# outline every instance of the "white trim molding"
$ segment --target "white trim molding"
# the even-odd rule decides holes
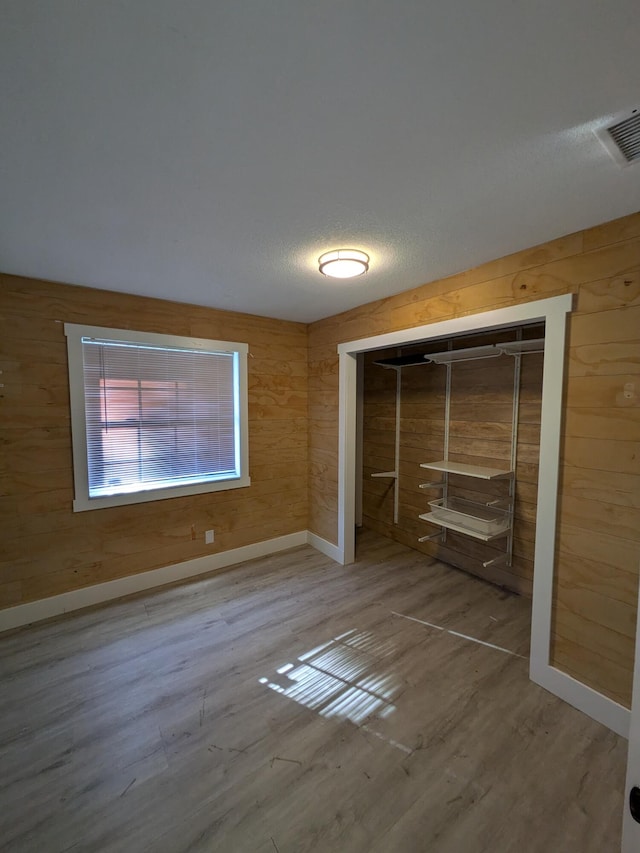
[[[307,544],[339,564],[340,551],[336,545],[309,531],[303,530],[294,533],[215,554],[204,556],[168,566],[71,591],[47,598],[0,610],[0,632],[13,629],[88,607],[101,604],[139,592],[153,589],[182,580],[188,580],[254,559],[266,556]]]
[[[534,672],[534,664],[532,659],[530,675],[531,680],[590,717],[623,737],[628,738],[630,725],[630,710],[558,669],[548,664],[537,667]]]
[[[304,530],[290,534],[210,555],[200,557],[172,565],[63,593],[58,595],[0,610],[0,632],[12,629],[87,607],[103,603],[139,592],[220,570],[233,565],[307,544],[309,540],[309,532]]]
[[[307,543],[313,547],[313,548],[336,562],[341,564],[341,553],[338,546],[319,536],[309,531],[307,533]]]
[[[564,295],[517,304],[509,307],[451,319],[339,344],[337,348],[339,356],[339,456],[338,487],[338,544],[341,562],[347,566],[355,560],[355,482],[357,379],[357,357],[359,353],[391,347],[406,346],[483,331],[490,331],[512,326],[545,322],[545,370],[543,380],[543,413],[541,435],[541,446],[550,447],[545,453],[547,463],[552,462],[555,449],[556,455],[554,471],[546,478],[541,465],[541,480],[545,481],[542,493],[545,499],[550,500],[553,511],[544,512],[548,522],[552,520],[555,535],[555,514],[557,497],[559,426],[561,416],[566,315],[572,310],[573,294]],[[543,499],[539,486],[538,507]]]

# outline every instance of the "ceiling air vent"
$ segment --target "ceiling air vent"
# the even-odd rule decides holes
[[[636,109],[632,113],[622,117],[614,123],[596,131],[597,136],[613,158],[621,165],[627,166],[640,161],[640,111]]]

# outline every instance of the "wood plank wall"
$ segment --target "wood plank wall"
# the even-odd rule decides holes
[[[560,502],[553,630],[553,665],[628,706],[632,680],[640,539],[640,219],[640,213],[570,235],[467,271],[320,321],[309,326],[310,415],[313,419],[310,431],[310,530],[337,543],[338,360],[335,348],[339,343],[564,293],[576,293],[574,313],[570,317],[562,443]],[[626,383],[635,384],[630,397],[623,395]]]
[[[170,302],[3,275],[0,279],[0,366],[4,387],[0,389],[2,461],[0,571],[0,607],[6,607],[299,531],[307,527],[307,332],[306,325]],[[73,488],[65,322],[246,342],[249,346],[249,460],[252,485],[247,488],[78,513],[72,513]],[[215,529],[215,546],[204,545],[204,530]]]
[[[522,357],[518,439],[513,559],[511,567],[483,567],[483,562],[503,554],[507,540],[487,544],[449,531],[442,546],[437,541],[418,543],[418,538],[438,531],[417,517],[429,510],[428,501],[442,497],[442,489],[421,490],[420,483],[439,480],[439,474],[419,468],[420,463],[444,458],[444,434],[446,367],[432,364],[402,368],[401,376],[399,510],[398,525],[393,523],[394,484],[390,479],[372,478],[370,474],[395,468],[395,434],[396,372],[373,363],[391,354],[383,351],[364,355],[363,524],[420,551],[530,597],[532,593],[542,382],[542,354],[530,354]],[[464,362],[452,365],[449,456],[452,461],[506,468],[510,465],[514,366],[514,358],[503,356],[486,361]],[[450,475],[448,494],[482,502],[507,495],[508,487],[506,481],[485,482]],[[481,345],[515,339],[515,333],[504,333],[455,339],[455,348]],[[544,337],[543,327],[525,329],[525,337]],[[402,353],[424,352],[424,347],[403,348]]]

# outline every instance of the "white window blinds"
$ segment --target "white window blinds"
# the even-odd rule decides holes
[[[217,351],[213,348],[194,347],[171,345],[169,336],[140,335],[145,338],[162,338],[158,343],[79,334],[86,460],[86,496],[89,504],[106,505],[97,499],[176,489],[197,486],[239,479],[243,477],[240,353],[235,349]]]

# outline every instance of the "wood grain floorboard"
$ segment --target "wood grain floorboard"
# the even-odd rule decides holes
[[[413,853],[613,853],[619,849],[626,742],[527,680],[530,602],[366,531],[361,532],[356,565],[342,568],[308,547],[248,563],[214,575],[33,626],[0,637],[0,849],[12,853],[229,851],[233,853],[321,853]]]

